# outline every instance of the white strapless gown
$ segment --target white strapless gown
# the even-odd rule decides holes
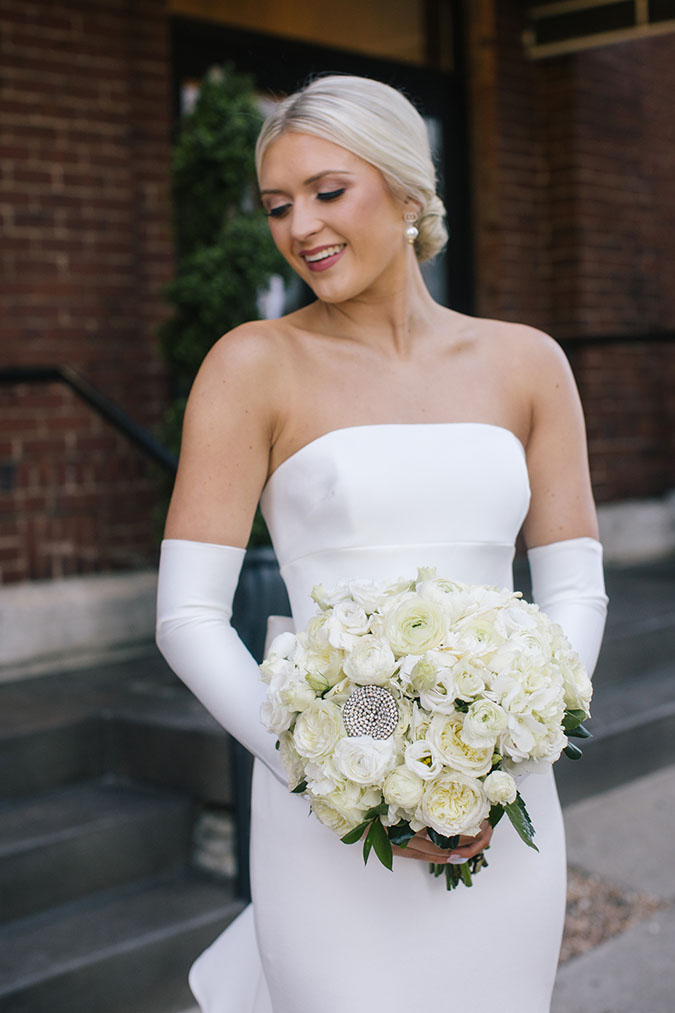
[[[429,876],[427,864],[398,858],[391,873],[373,859],[364,868],[360,846],[344,846],[333,833],[308,814],[308,803],[284,789],[257,760],[253,780],[251,844],[252,906],[198,959],[191,974],[191,985],[207,1013],[339,1013],[394,1009],[461,1013],[546,1013],[550,1006],[564,919],[566,871],[563,825],[553,774],[530,775],[520,787],[535,826],[539,854],[524,846],[506,819],[496,828],[488,854],[489,868],[479,874],[472,888],[446,892],[442,881]],[[467,582],[512,586],[513,544],[527,512],[530,492],[523,446],[508,429],[479,423],[361,425],[332,431],[305,446],[276,469],[260,501],[287,587],[296,625],[301,628],[315,609],[308,593],[317,582],[329,587],[342,578],[358,576],[386,579],[414,575],[419,565],[435,565],[439,574]]]

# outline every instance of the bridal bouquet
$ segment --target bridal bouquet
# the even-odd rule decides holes
[[[514,592],[489,586],[461,584],[438,576],[433,568],[420,568],[415,579],[384,583],[360,579],[343,581],[330,591],[318,584],[311,594],[320,611],[301,633],[282,633],[272,643],[260,670],[268,688],[261,715],[264,726],[278,737],[277,747],[292,791],[306,795],[315,816],[349,844],[363,839],[364,861],[373,849],[382,863],[392,869],[392,844],[404,847],[422,829],[439,848],[456,848],[461,835],[477,835],[485,818],[494,827],[505,812],[523,841],[534,849],[534,829],[517,786],[519,775],[555,762],[563,751],[575,759],[582,754],[567,736],[587,737],[582,721],[590,714],[591,682],[559,626]],[[471,885],[472,875],[487,863],[482,853],[462,864],[432,864],[432,874],[445,873],[448,890],[460,883]]]

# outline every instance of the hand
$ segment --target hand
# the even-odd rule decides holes
[[[489,847],[493,831],[487,819],[482,821],[480,833],[476,837],[461,836],[457,847],[449,851],[438,847],[431,842],[427,835],[426,831],[420,831],[411,839],[406,848],[402,848],[392,845],[393,855],[438,864],[446,864],[451,856],[455,856],[465,861]]]

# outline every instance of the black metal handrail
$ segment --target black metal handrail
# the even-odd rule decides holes
[[[177,467],[177,459],[153,434],[135,421],[122,409],[94,386],[72,366],[66,364],[59,366],[34,366],[22,365],[0,368],[0,384],[35,382],[41,383],[60,382],[66,385],[116,429],[122,433],[151,459],[170,474],[175,475]]]

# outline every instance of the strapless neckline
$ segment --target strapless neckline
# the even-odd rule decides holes
[[[526,453],[523,443],[515,433],[507,427],[485,422],[457,421],[453,422],[386,423],[376,423],[339,427],[322,434],[305,444],[282,461],[270,475],[265,484],[263,492],[268,488],[280,471],[285,470],[287,465],[302,457],[305,453],[323,442],[334,438],[339,434],[351,435],[370,430],[397,429],[411,429],[428,430],[432,428],[473,428],[477,427],[507,434],[518,445],[525,459]]]

